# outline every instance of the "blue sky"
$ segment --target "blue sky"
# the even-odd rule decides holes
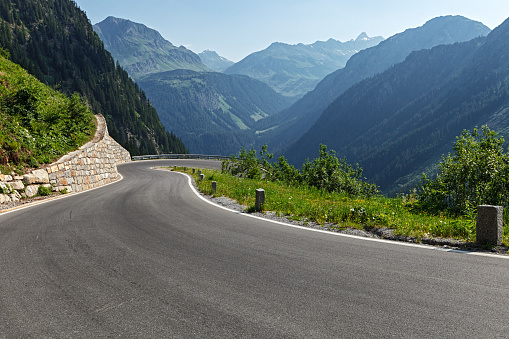
[[[380,35],[386,38],[407,29],[423,25],[428,20],[438,16],[449,15],[461,15],[483,23],[493,29],[509,17],[509,0],[503,0],[351,0],[179,0],[75,0],[80,8],[85,11],[93,24],[101,21],[110,16],[122,18],[141,23],[160,32],[164,38],[178,46],[183,45],[197,53],[210,49],[233,61],[238,61],[249,54],[266,48],[273,42],[282,42],[291,44],[302,43],[309,44],[319,40],[327,40],[331,38],[342,41],[354,40],[360,33],[365,32],[370,36]]]

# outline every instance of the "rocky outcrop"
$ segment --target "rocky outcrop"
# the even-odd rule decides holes
[[[26,197],[32,197],[38,193],[40,185],[55,192],[78,192],[97,187],[109,183],[118,179],[117,164],[131,161],[130,153],[109,136],[104,117],[97,115],[98,126],[94,139],[77,150],[64,156],[54,163],[42,169],[38,169],[22,176],[4,175],[0,174],[0,203],[14,202]]]

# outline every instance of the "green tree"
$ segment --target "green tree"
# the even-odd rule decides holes
[[[473,213],[478,205],[486,204],[508,206],[509,200],[509,155],[503,151],[504,139],[484,125],[480,131],[477,127],[472,131],[464,131],[457,139],[453,148],[454,154],[443,157],[443,161],[439,164],[439,173],[433,181],[423,175],[421,190],[419,197],[421,207],[431,212],[449,211],[457,215],[469,215]]]
[[[331,192],[346,193],[352,195],[373,195],[378,193],[378,189],[376,185],[361,181],[362,171],[358,164],[354,168],[346,162],[345,158],[340,160],[335,156],[335,151],[331,150],[327,153],[327,146],[320,143],[319,157],[310,162],[309,159],[303,164],[302,172],[303,180],[308,185]]]

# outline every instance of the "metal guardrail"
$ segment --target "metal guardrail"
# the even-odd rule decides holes
[[[216,159],[221,160],[230,158],[229,156],[215,155],[190,154],[162,154],[158,155],[150,155],[132,156],[132,160],[134,161],[141,160],[146,160],[167,159],[205,159],[209,160]]]

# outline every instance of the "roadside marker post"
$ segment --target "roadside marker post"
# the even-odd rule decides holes
[[[503,233],[503,207],[501,206],[482,205],[477,208],[476,238],[478,244],[486,245],[486,244],[498,246],[501,245]]]
[[[256,190],[255,205],[255,209],[256,211],[260,211],[262,210],[262,206],[265,202],[265,190],[260,188]]]

